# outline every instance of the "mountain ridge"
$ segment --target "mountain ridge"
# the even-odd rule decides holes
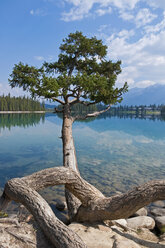
[[[158,105],[161,104],[165,104],[165,85],[159,84],[154,84],[156,85],[149,86],[145,88],[134,88],[130,89],[127,93],[123,95],[123,100],[121,104],[122,105],[129,105],[127,106],[134,105],[147,105],[154,104]]]

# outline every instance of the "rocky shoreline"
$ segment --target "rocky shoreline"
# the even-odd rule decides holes
[[[89,224],[72,223],[68,226],[79,235],[86,244],[88,248],[138,248],[142,247],[157,248],[161,248],[165,247],[165,201],[158,201],[147,207],[139,210],[132,216],[128,219],[124,219],[109,221],[108,220],[101,223]],[[49,247],[52,248],[52,246],[49,242],[45,237],[42,232],[28,212],[25,211],[23,215],[10,215],[5,218],[0,218],[0,241],[1,247],[5,248],[9,247],[14,248],[29,248],[31,247],[38,248],[36,247],[45,248]],[[56,204],[56,209],[63,211],[66,206],[64,203]],[[63,222],[68,222],[68,219],[63,218]]]

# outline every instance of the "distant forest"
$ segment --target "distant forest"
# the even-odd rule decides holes
[[[154,113],[158,113],[158,111],[161,115],[165,115],[165,105],[161,104],[163,105],[160,105],[152,104],[148,106],[144,105],[134,106],[133,105],[129,106],[126,105],[112,106],[108,112],[113,113],[122,113],[120,112],[134,113],[138,115],[139,114],[145,115],[152,112],[154,115]],[[97,104],[97,109],[100,110],[104,109],[106,107],[103,105],[99,104],[98,106]]]
[[[11,97],[9,93],[7,96],[0,96],[0,111],[40,111],[45,110],[45,106],[43,102],[42,105],[40,102],[31,98],[27,97]]]
[[[158,105],[152,104],[154,105],[145,106],[147,105],[132,106],[126,106],[120,105],[113,106],[106,112],[110,114],[121,113],[127,113],[139,115],[145,115],[150,113],[155,114],[153,113],[157,114],[160,113],[161,115],[165,115],[165,105]],[[78,104],[73,105],[72,110],[71,108],[72,112],[73,115],[78,114],[84,114],[92,112],[99,111],[105,109],[105,105],[101,104],[97,104],[89,105],[88,107],[83,105],[83,104],[78,103]],[[61,110],[63,106],[62,105],[58,105],[57,109]]]

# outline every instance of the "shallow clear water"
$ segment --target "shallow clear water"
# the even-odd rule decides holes
[[[82,177],[90,182],[107,195],[110,195],[117,191],[124,192],[134,186],[145,182],[152,179],[165,179],[165,122],[160,120],[120,118],[116,117],[107,118],[103,116],[88,122],[76,122],[73,126],[73,134],[75,141],[78,163]],[[15,114],[13,115],[0,115],[0,188],[2,189],[7,180],[14,177],[20,177],[48,167],[58,166],[62,166],[62,144],[60,138],[62,119],[52,114],[41,115],[37,114]],[[56,198],[63,194],[63,187],[57,187],[57,191],[54,187],[50,189],[45,189],[42,193],[50,203],[56,200]]]

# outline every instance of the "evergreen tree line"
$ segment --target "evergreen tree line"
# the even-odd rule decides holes
[[[78,103],[76,104],[74,104],[71,109],[72,115],[79,114],[81,115],[97,111],[97,105],[93,104],[93,105],[86,106],[82,104]],[[57,109],[60,110],[61,110],[63,106],[62,105],[58,105]]]
[[[41,104],[40,102],[31,98],[27,97],[11,97],[9,93],[7,96],[2,95],[1,97],[0,95],[0,111],[40,111],[45,110],[45,108],[44,103]]]
[[[162,116],[164,113],[165,115],[165,105],[161,104],[161,105],[152,104],[150,105],[142,105],[136,106],[138,105],[132,106],[134,105],[128,106],[126,105],[112,106],[108,112],[112,113],[127,112],[133,112],[137,114],[143,114],[143,115],[148,113],[151,112],[160,112]],[[105,106],[101,104],[97,104],[97,109],[100,110],[104,109],[105,107]]]
[[[140,114],[145,115],[149,113],[150,112],[157,112],[159,111],[161,115],[165,115],[165,105],[161,104],[161,105],[152,104],[148,106],[144,105],[142,105],[136,106],[138,105],[132,106],[134,105],[129,106],[125,105],[112,106],[108,111],[107,113],[111,113],[111,114],[127,112],[127,113],[131,112],[139,115]],[[97,104],[86,106],[82,104],[78,103],[78,104],[73,105],[71,110],[73,115],[76,114],[85,114],[93,112],[98,111],[105,109],[105,105],[103,104]],[[62,105],[59,105],[58,108],[60,110],[62,109]]]

